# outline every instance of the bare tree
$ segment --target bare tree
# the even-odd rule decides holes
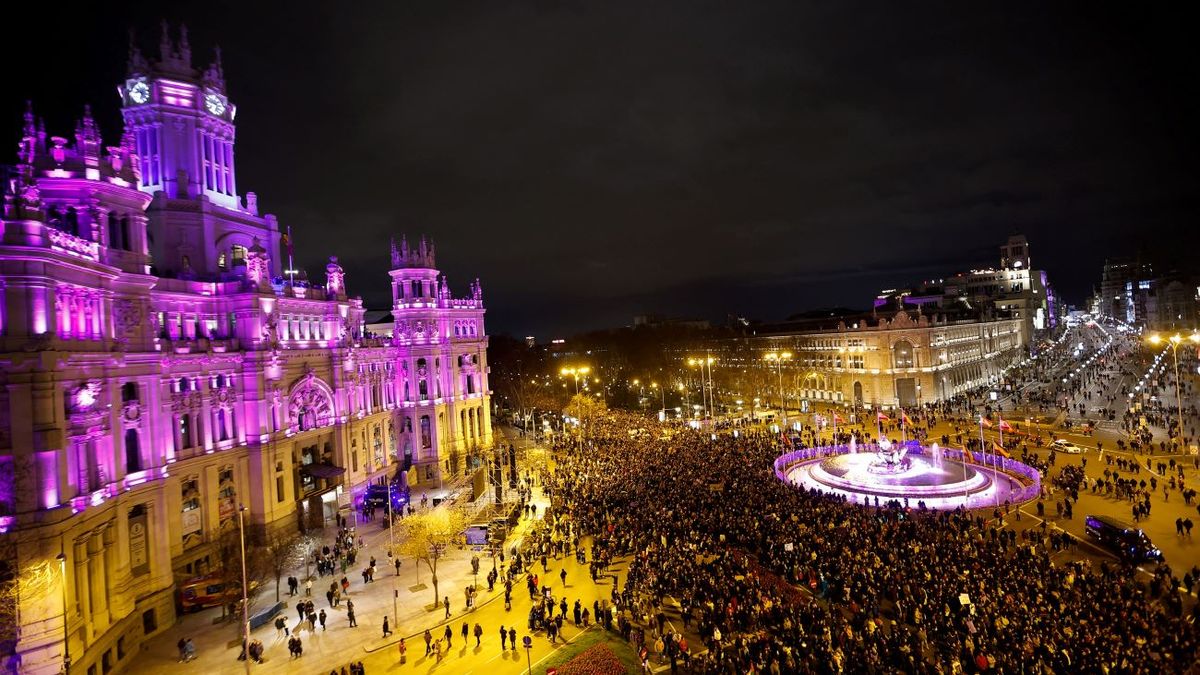
[[[303,563],[307,550],[305,538],[300,534],[287,530],[276,530],[267,535],[265,544],[262,548],[262,555],[265,559],[266,565],[275,580],[276,596],[276,603],[281,600],[280,582],[283,576],[289,569]]]
[[[452,545],[461,537],[468,523],[466,514],[450,505],[444,505],[432,510],[421,512],[405,518],[400,522],[404,540],[397,547],[400,554],[413,559],[419,564],[423,561],[431,572],[434,595],[434,606],[439,602],[437,567],[438,562]]]

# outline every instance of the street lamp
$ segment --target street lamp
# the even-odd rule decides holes
[[[781,370],[783,362],[791,359],[793,355],[789,352],[770,352],[764,355],[764,359],[769,362],[774,363],[777,371],[778,379],[781,415],[781,422],[786,426],[786,412],[782,382],[782,377]]]
[[[560,370],[560,375],[565,376],[570,376],[574,379],[576,396],[580,394],[579,385],[581,377],[586,385],[587,376],[590,371],[590,367],[586,366],[578,367],[565,367]],[[579,447],[582,451],[582,441],[583,431],[582,420],[580,420],[580,432],[578,435]]]
[[[660,420],[665,419],[665,388],[660,388],[657,382],[651,382],[651,388],[659,391],[661,397]]]
[[[250,674],[250,656],[249,652],[250,640],[250,625],[248,611],[248,584],[245,547],[244,524],[244,514],[246,509],[244,505],[240,505],[238,511],[238,521],[242,579],[242,595],[243,657],[246,674]]]
[[[697,358],[688,358],[688,365],[700,368],[702,403],[705,407],[705,414],[712,420],[715,416],[715,399],[712,382],[712,364],[716,362],[712,356]],[[705,398],[705,382],[707,378],[708,392],[707,398]],[[706,379],[705,368],[707,368],[707,377]]]
[[[71,661],[69,649],[68,608],[68,595],[66,571],[66,559],[65,552],[61,552],[55,557],[59,563],[63,589],[62,596],[64,643],[63,670],[64,675],[69,675]]]
[[[393,485],[389,480],[388,487],[387,500],[388,504],[387,513],[389,524],[389,552],[393,555],[393,560],[398,559],[398,555],[395,548],[393,506]],[[393,624],[399,626],[398,611],[398,590],[396,587],[396,577],[392,576],[393,603]]]
[[[1200,333],[1193,333],[1186,338],[1177,333],[1171,336],[1165,340],[1157,334],[1150,336],[1149,341],[1156,346],[1165,342],[1171,348],[1174,364],[1176,391],[1177,413],[1179,428],[1178,432],[1181,452],[1185,447],[1184,427],[1182,409],[1181,387],[1177,352],[1178,348],[1186,339],[1194,344],[1200,344]]]

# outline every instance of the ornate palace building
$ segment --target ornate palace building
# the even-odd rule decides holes
[[[0,250],[0,534],[0,650],[7,672],[58,673],[66,661],[78,673],[109,673],[123,668],[144,640],[174,623],[178,582],[219,569],[218,538],[237,527],[240,507],[253,534],[318,525],[371,484],[396,478],[436,486],[445,453],[491,445],[484,308],[478,281],[463,298],[454,298],[436,267],[433,243],[391,245],[394,338],[376,338],[364,333],[362,300],[348,295],[345,270],[331,257],[321,286],[281,269],[281,230],[274,216],[261,214],[254,192],[240,193],[235,164],[235,104],[228,98],[219,54],[205,70],[193,68],[186,30],[174,41],[165,32],[153,62],[131,47],[127,79],[118,87],[125,127],[119,143],[107,147],[87,109],[71,137],[49,136],[31,111],[26,112],[15,169],[5,187]]]

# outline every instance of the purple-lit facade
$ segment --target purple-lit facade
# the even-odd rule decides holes
[[[348,295],[345,270],[331,257],[322,286],[284,270],[280,227],[272,215],[260,215],[255,193],[239,194],[234,152],[236,106],[227,97],[219,55],[207,69],[193,69],[186,31],[175,41],[164,32],[158,59],[150,61],[132,47],[127,78],[118,88],[125,127],[120,143],[106,147],[88,111],[71,138],[49,136],[31,111],[26,112],[14,177],[5,188],[0,255],[0,379],[0,574],[51,570],[53,582],[5,599],[4,667],[18,673],[59,673],[68,645],[72,671],[123,669],[144,640],[174,623],[176,584],[217,569],[216,539],[236,525],[239,504],[256,531],[312,524],[347,506],[368,484],[389,480],[403,470],[416,487],[439,485],[446,453],[491,445],[483,296],[477,280],[464,298],[452,297],[430,242],[392,244],[393,338],[365,335],[362,300]]]

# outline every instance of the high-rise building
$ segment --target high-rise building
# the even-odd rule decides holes
[[[173,624],[178,591],[186,579],[218,574],[231,563],[220,547],[243,518],[251,543],[280,532],[319,527],[374,483],[403,482],[439,486],[444,456],[491,445],[483,299],[478,280],[465,297],[454,297],[437,270],[433,243],[393,245],[390,271],[396,330],[388,339],[364,333],[362,299],[348,295],[345,270],[330,256],[323,285],[281,265],[285,243],[275,217],[260,214],[254,192],[239,193],[235,163],[235,105],[227,97],[219,54],[205,70],[193,68],[186,30],[175,40],[164,30],[158,59],[149,60],[131,46],[127,79],[119,88],[125,127],[121,142],[107,147],[88,110],[70,138],[49,135],[28,109],[14,172],[4,187],[0,270],[0,588],[0,652],[7,672],[58,673],[67,662],[77,672],[120,672],[145,640]]]

